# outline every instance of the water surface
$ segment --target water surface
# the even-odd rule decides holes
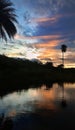
[[[27,90],[16,91],[12,93],[8,93],[10,94],[4,96],[0,98],[0,114],[1,116],[4,112],[5,119],[6,117],[10,117],[13,120],[14,124],[14,130],[16,129],[20,130],[25,129],[29,130],[34,129],[46,130],[47,129],[54,129],[57,127],[59,130],[60,128],[60,124],[62,127],[61,129],[64,129],[70,127],[74,127],[75,121],[75,84],[67,83],[61,84],[55,83],[57,84],[53,84],[52,87],[49,88],[49,87],[43,84],[40,88],[40,86],[37,88],[33,86]],[[56,125],[53,125],[54,124]]]

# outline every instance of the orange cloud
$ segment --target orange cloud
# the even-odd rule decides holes
[[[62,40],[52,40],[50,41],[49,41],[45,43],[40,43],[33,45],[37,48],[52,48],[58,45],[62,42],[64,41]]]
[[[47,49],[43,50],[43,51],[38,57],[38,59],[42,60],[41,59],[44,61],[44,59],[48,59],[48,58],[52,59],[52,61],[53,63],[58,62],[58,61],[61,56],[61,52],[59,50],[51,49]]]
[[[67,14],[68,13],[64,14],[58,14],[51,17],[39,18],[34,18],[30,21],[33,22],[41,23],[45,22],[50,21],[50,23],[52,23],[56,22],[59,18],[64,17],[68,16],[66,17],[71,16],[75,16],[75,13]]]
[[[51,22],[56,22],[57,21],[57,17],[51,17],[49,18],[42,18],[32,19],[32,22],[38,22],[38,23],[50,21]]]
[[[61,38],[61,35],[46,35],[42,36],[44,35],[40,36],[24,36],[17,34],[16,34],[14,38],[18,40],[18,39],[29,40],[38,40],[42,39],[43,40],[48,40],[46,39],[51,40],[57,40]]]
[[[44,62],[46,62],[46,59],[51,59],[55,66],[56,65],[63,63],[61,61],[61,51],[59,48],[58,50],[54,48],[57,46],[63,41],[60,40],[53,40],[46,43],[43,43],[35,44],[35,47],[39,49],[40,48],[42,48],[43,49],[39,56],[36,57]],[[45,60],[44,61],[44,59],[45,59]]]
[[[35,36],[29,37],[27,38],[38,39],[56,39],[60,37],[60,35],[46,35],[42,36]]]

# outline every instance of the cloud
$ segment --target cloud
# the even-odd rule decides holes
[[[24,36],[17,34],[15,35],[15,39],[18,39],[16,40],[21,39],[27,40],[26,39],[32,40],[30,39],[35,40],[36,38],[39,42],[39,39],[45,39],[43,40],[47,39],[51,40],[58,39],[60,39],[58,38],[62,36],[58,35],[46,35],[34,36]],[[34,42],[33,41],[33,43],[34,43]]]
[[[55,16],[51,17],[47,17],[39,18],[35,18],[31,19],[31,22],[34,22],[35,24],[35,22],[39,24],[43,24],[45,22],[50,22],[50,24],[55,23],[57,21],[57,17]]]
[[[16,8],[18,9],[17,11],[18,17],[19,15],[20,26],[17,28],[21,29],[19,30],[20,34],[27,36],[45,35],[54,34],[54,33],[59,34],[61,33],[63,35],[66,33],[73,33],[74,29],[75,30],[74,26],[75,20],[75,4],[74,0],[68,0],[68,3],[67,0],[64,1],[60,0],[59,1],[55,0],[36,0],[38,1],[32,0],[33,1],[29,0],[22,0],[16,1],[18,0],[14,1],[16,0],[12,1],[15,3],[16,7],[19,5],[19,6],[23,8]]]
[[[0,45],[0,47],[1,53],[5,53],[9,55],[14,56],[34,58],[43,59],[48,60],[50,57],[55,64],[60,63],[61,63],[61,52],[60,47],[62,43],[67,45],[68,49],[66,53],[66,59],[65,63],[67,64],[71,63],[73,64],[75,60],[74,59],[75,55],[74,54],[73,48],[75,48],[75,1],[73,0],[50,0],[11,0],[15,5],[17,16],[18,14],[17,20],[18,18],[19,24],[16,25],[18,32],[14,37],[15,39],[13,43],[8,42],[10,43],[7,45]],[[9,45],[10,44],[12,45]]]

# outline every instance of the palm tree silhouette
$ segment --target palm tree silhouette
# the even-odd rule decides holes
[[[11,6],[13,6],[13,3],[8,0],[0,0],[0,36],[3,40],[4,38],[6,42],[8,37],[11,38],[13,38],[16,33],[17,32],[16,27],[14,23],[15,21],[17,23],[15,12],[15,9]]]
[[[62,57],[62,62],[64,68],[64,53],[66,52],[67,48],[67,46],[63,44],[64,45],[61,45]]]

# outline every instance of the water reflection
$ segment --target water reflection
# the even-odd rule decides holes
[[[30,112],[35,112],[37,108],[38,109],[40,108],[51,109],[55,109],[55,107],[56,107],[54,103],[53,103],[55,99],[55,93],[54,89],[50,89],[46,90],[46,86],[44,84],[41,88],[33,89],[23,90],[19,92],[15,92],[7,95],[5,96],[1,99],[0,100],[0,113],[5,113],[6,117],[7,115],[11,116],[15,116],[16,114]]]
[[[62,95],[61,106],[63,108],[67,107],[67,101],[66,101],[64,93],[65,93],[64,83],[60,83],[58,84],[60,88],[61,86],[62,91]]]
[[[75,84],[53,84],[53,87],[52,88],[48,88],[48,85],[46,88],[46,85],[42,85],[41,88],[31,88],[27,90],[24,90],[16,92],[11,93],[7,95],[0,99],[0,114],[4,113],[5,115],[5,117],[10,116],[10,117],[14,117],[19,114],[26,113],[31,113],[31,112],[35,113],[36,111],[39,112],[40,110],[44,111],[42,110],[58,111],[59,111],[60,107],[59,108],[60,104],[64,107],[68,104],[71,105],[69,104],[73,105],[73,109],[75,106],[74,107],[75,103],[74,105],[75,97],[74,99],[75,91]]]
[[[14,130],[19,129],[17,130],[25,129],[32,130],[33,128],[36,129],[42,129],[44,130],[45,126],[43,128],[43,124],[45,124],[48,129],[55,127],[56,128],[57,126],[60,130],[59,125],[59,121],[62,126],[62,129],[65,129],[65,122],[71,126],[72,127],[75,117],[75,84],[71,84],[63,83],[65,84],[59,83],[59,85],[58,83],[51,85],[53,84],[42,85],[37,88],[33,87],[35,86],[29,86],[31,87],[27,90],[15,91],[13,93],[9,93],[9,94],[4,96],[1,98],[0,99],[0,119],[4,119],[0,121],[1,122],[6,119],[6,121],[5,125],[9,123],[11,124],[10,126],[12,130],[12,124],[15,124],[14,129],[13,127]],[[62,109],[62,108],[66,108],[67,109]],[[3,125],[4,129],[6,126],[4,128],[4,122]],[[52,125],[52,124],[56,124],[57,125]],[[40,119],[39,117],[40,115]],[[18,123],[17,125],[17,121]],[[63,124],[64,122],[64,126]],[[30,125],[30,129],[29,127]]]

